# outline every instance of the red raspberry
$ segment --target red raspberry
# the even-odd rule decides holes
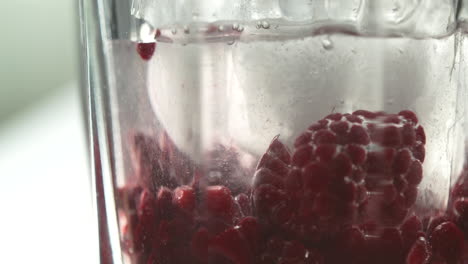
[[[186,186],[182,186],[175,189],[174,192],[173,205],[177,208],[182,212],[185,212],[192,215],[196,205],[196,199],[195,192],[192,187]]]
[[[130,205],[133,206],[126,211],[125,210],[126,216],[121,224],[123,224],[122,233],[122,244],[123,250],[127,253],[134,259],[145,259],[152,245],[153,234],[156,227],[154,222],[157,217],[156,200],[152,193],[147,190],[143,190],[139,196],[138,194],[139,199],[135,205]],[[127,196],[132,196],[135,192],[135,188],[125,188],[125,187],[119,190],[120,195]],[[132,204],[134,199],[127,199],[128,204]]]
[[[136,49],[138,53],[143,60],[150,60],[154,53],[156,48],[156,43],[154,42],[150,43],[138,43],[136,47]]]
[[[449,264],[454,264],[459,263],[462,256],[464,245],[464,237],[462,231],[453,223],[448,221],[442,223],[435,228],[429,236],[429,240],[433,250],[434,257],[438,257],[444,260]]]
[[[191,250],[196,259],[202,263],[237,263],[242,264],[255,263],[254,261],[260,245],[260,227],[255,218],[247,217],[240,220],[238,225],[230,227],[220,232],[214,234],[203,227],[199,228],[192,238],[191,243]]]
[[[203,201],[203,205],[201,214],[206,214],[210,217],[218,218],[224,220],[230,224],[231,224],[235,213],[235,203],[233,198],[229,189],[223,186],[209,186],[204,190],[202,201]]]
[[[383,226],[394,226],[400,224],[415,201],[417,193],[417,187],[422,179],[422,162],[424,158],[424,130],[418,125],[416,116],[411,111],[403,111],[398,116],[381,112],[356,111],[352,114],[332,114],[314,124],[296,140],[294,153],[291,158],[286,147],[275,137],[267,152],[260,160],[255,175],[253,187],[255,210],[260,219],[294,233],[303,239],[314,240],[328,233],[337,231],[341,225],[349,223],[359,223],[372,220]]]
[[[432,254],[430,246],[426,239],[423,237],[419,237],[414,243],[414,244],[410,250],[406,259],[406,264],[429,264],[430,262],[431,254]]]
[[[334,264],[344,263],[357,264],[367,264],[380,263],[391,264],[404,263],[405,258],[417,239],[424,235],[421,221],[415,216],[411,216],[404,221],[400,226],[396,227],[376,228],[377,226],[370,223],[360,226],[355,226],[345,227],[336,234],[326,246],[325,250],[327,253],[327,263]]]

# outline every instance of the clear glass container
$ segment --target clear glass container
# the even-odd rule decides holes
[[[393,264],[466,263],[465,238],[468,232],[468,170],[465,164],[467,47],[465,18],[468,14],[462,1],[442,0],[239,0],[235,1],[181,0],[81,0],[82,35],[94,178],[102,263],[151,264],[287,264],[291,263],[358,264],[384,263]]]

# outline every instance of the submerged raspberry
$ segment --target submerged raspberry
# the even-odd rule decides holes
[[[419,237],[415,242],[410,250],[406,259],[406,264],[430,264],[431,252],[432,254],[431,249],[429,244],[425,238],[423,237]]]
[[[316,241],[321,237],[337,231],[341,225],[356,223],[372,220],[383,226],[394,226],[400,224],[406,216],[409,208],[414,204],[417,194],[417,187],[422,179],[422,163],[424,159],[424,131],[417,121],[416,116],[408,110],[396,115],[379,112],[356,111],[352,114],[332,114],[314,124],[297,138],[292,157],[286,147],[276,137],[259,162],[254,178],[253,190],[256,213],[262,221],[280,228],[305,240]]]
[[[337,234],[333,236],[325,249],[327,253],[327,259],[326,263],[334,264],[345,263],[365,264],[382,263],[391,264],[404,263],[405,258],[417,239],[424,235],[421,221],[415,216],[411,216],[405,220],[402,224],[396,227],[377,228],[371,222],[360,226],[348,226],[341,229]]]
[[[429,236],[429,240],[433,250],[434,257],[444,260],[449,264],[453,263],[457,263],[461,258],[464,246],[464,239],[463,234],[459,228],[453,223],[448,221],[440,224],[431,232]]]
[[[276,137],[259,162],[253,179],[252,190],[231,180],[238,174],[248,179],[250,174],[241,169],[238,154],[223,147],[211,153],[207,160],[210,166],[195,170],[186,156],[178,151],[165,133],[156,139],[139,133],[133,139],[133,162],[138,184],[121,188],[117,191],[119,217],[122,221],[122,247],[134,263],[202,264],[378,264],[460,264],[465,245],[462,232],[457,225],[466,233],[465,199],[468,195],[467,175],[463,174],[453,188],[449,205],[449,214],[434,215],[422,223],[418,217],[407,213],[416,200],[418,186],[423,176],[422,167],[426,137],[414,112],[404,111],[396,115],[379,112],[358,111],[352,114],[332,114],[312,125],[296,141],[292,152]],[[217,172],[225,176],[218,181],[208,182],[202,172]]]

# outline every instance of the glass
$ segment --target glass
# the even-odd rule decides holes
[[[164,264],[193,263],[199,264],[374,263],[400,264],[443,263],[464,263],[464,239],[468,232],[468,174],[465,166],[466,104],[466,11],[464,2],[419,0],[241,0],[233,1],[183,0],[80,0],[81,9],[85,78],[88,85],[88,107],[101,252],[101,263]]]

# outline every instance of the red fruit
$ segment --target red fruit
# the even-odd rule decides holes
[[[361,264],[372,264],[376,263],[395,264],[404,263],[405,258],[417,239],[425,234],[422,231],[422,222],[415,216],[411,216],[404,221],[399,227],[386,227],[378,226],[376,223],[370,222],[360,226],[349,226],[345,227],[332,237],[330,244],[326,246],[327,252],[327,263],[336,264],[346,263]]]
[[[421,221],[417,216],[413,215],[405,220],[403,224],[400,226],[403,242],[404,247],[406,250],[411,248],[411,247],[414,243],[421,235],[423,230],[423,226]]]
[[[458,263],[462,255],[463,250],[464,246],[464,237],[462,232],[454,223],[450,222],[443,222],[435,228],[429,236],[429,240],[433,250],[434,255],[439,256],[450,264]]]
[[[379,112],[357,111],[352,114],[336,114],[330,115],[314,124],[297,138],[294,144],[295,148],[290,160],[288,149],[275,138],[257,167],[253,185],[254,207],[260,220],[306,240],[310,240],[317,232],[325,236],[338,231],[344,224],[357,224],[372,220],[383,226],[398,226],[405,218],[410,207],[414,204],[417,194],[417,187],[422,179],[422,163],[424,150],[424,131],[417,121],[416,115],[409,111],[403,111],[398,116]]]
[[[209,254],[208,249],[209,251],[209,246],[212,242],[212,236],[207,229],[203,228],[200,228],[193,236],[191,242],[191,251],[192,255],[196,257],[199,261],[205,262],[208,260]]]
[[[410,250],[406,259],[406,264],[428,264],[430,263],[431,251],[429,244],[425,238],[423,237],[419,237],[414,243]]]
[[[138,53],[143,60],[150,60],[154,53],[156,48],[156,43],[154,42],[150,43],[138,43],[136,49]]]
[[[183,186],[176,188],[174,191],[173,200],[173,204],[178,208],[186,212],[191,213],[192,213],[195,208],[196,204],[196,201],[195,192],[192,187],[188,186]]]
[[[136,227],[132,235],[133,246],[132,251],[137,252],[146,251],[150,249],[152,242],[153,237],[152,236],[155,226],[156,213],[156,209],[157,203],[150,191],[144,190],[140,196],[140,200],[137,211],[138,218]]]
[[[173,218],[173,210],[174,212],[173,203],[173,193],[168,188],[162,187],[158,192],[156,199],[156,210],[158,219],[156,220],[163,219],[167,220]]]
[[[262,237],[261,236],[261,228],[256,218],[252,217],[246,217],[242,219],[241,219],[236,227],[242,235],[246,240],[252,252],[256,255],[259,251]]]
[[[227,222],[232,223],[234,214],[234,208],[235,204],[233,198],[229,189],[223,186],[209,186],[204,190],[203,197],[203,205],[201,215],[206,213],[209,217],[213,217],[221,219]]]
[[[248,245],[248,241],[244,237],[237,228],[230,228],[213,238],[210,244],[209,249],[216,254],[220,255],[229,260],[234,264],[246,264],[253,263],[253,256]]]
[[[355,227],[348,227],[338,233],[334,238],[332,243],[329,247],[330,251],[328,255],[327,259],[329,263],[337,264],[344,263],[361,263],[365,262],[367,251],[366,239],[363,232],[359,228]]]

